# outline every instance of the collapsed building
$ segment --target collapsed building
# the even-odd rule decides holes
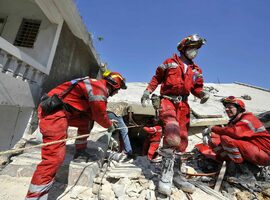
[[[37,123],[35,113],[41,95],[60,83],[71,79],[88,75],[94,78],[100,78],[100,60],[93,46],[91,37],[85,27],[73,1],[69,0],[15,0],[11,1],[0,0],[0,111],[0,151],[11,149],[22,138],[26,139],[23,144],[30,148],[40,143],[40,135],[36,129]],[[201,105],[196,97],[190,96],[189,101],[191,109],[190,136],[196,135],[197,140],[190,140],[189,151],[193,148],[194,144],[201,142],[201,132],[206,126],[227,124],[228,119],[220,102],[222,98],[231,95],[241,98],[245,101],[247,110],[263,117],[270,108],[270,90],[236,82],[229,84],[205,84],[205,90],[210,93],[210,100],[205,104]],[[68,141],[67,157],[57,176],[57,182],[71,186],[77,185],[95,188],[95,177],[101,175],[106,150],[108,149],[108,138],[97,124],[88,141],[89,151],[98,156],[99,160],[94,162],[79,164],[71,161],[74,150],[74,141]],[[134,119],[140,125],[147,125],[148,120],[157,115],[150,102],[145,109],[141,105],[140,100],[147,83],[128,83],[128,89],[109,99],[109,104],[125,102],[132,106]],[[3,166],[0,176],[23,177],[31,177],[34,170],[40,159],[40,148],[32,148],[12,157],[9,164]],[[142,171],[153,166],[146,161],[142,159],[136,162],[139,167],[126,166],[129,171],[113,172],[109,175],[115,182],[115,178],[124,177],[135,178],[139,177]],[[129,128],[129,134],[133,148],[138,155],[142,154],[141,150],[142,144],[146,136],[140,127]],[[153,180],[153,173],[145,173],[146,179]],[[76,130],[70,127],[69,136],[74,136]],[[153,195],[155,188],[153,184],[147,188],[152,190],[149,194]],[[266,118],[264,124],[269,130],[270,124]],[[139,162],[147,162],[144,167],[140,166]],[[132,190],[130,196],[136,196]],[[140,182],[146,183],[145,179]]]
[[[76,78],[86,76],[96,78],[100,77],[100,60],[93,46],[93,42],[90,34],[87,30],[79,14],[75,4],[72,0],[58,0],[54,1],[40,0],[16,0],[12,1],[2,0],[0,2],[0,113],[0,150],[3,151],[11,148],[24,136],[32,132],[36,127],[36,119],[35,110],[39,102],[40,96],[62,82]]]
[[[91,188],[91,194],[93,198],[101,195],[100,199],[130,198],[133,194],[135,198],[152,195],[152,199],[158,198],[155,187],[160,166],[149,162],[145,156],[142,156],[142,144],[146,136],[140,127],[135,127],[128,129],[132,147],[138,155],[138,159],[131,163],[119,163],[111,161],[107,163],[106,158],[106,153],[108,149],[109,137],[104,129],[96,123],[94,129],[92,130],[88,139],[88,151],[97,159],[87,163],[77,163],[72,160],[74,152],[74,139],[67,141],[67,153],[65,161],[58,172],[56,178],[57,183],[65,185],[61,190],[57,187],[53,190],[52,194],[60,196],[65,193],[63,189],[78,186]],[[221,125],[226,124],[228,120],[223,107],[220,101],[225,96],[233,95],[242,98],[246,105],[248,111],[252,111],[257,115],[265,116],[262,114],[267,113],[269,106],[270,93],[268,90],[240,83],[224,84],[210,84],[205,84],[205,88],[210,94],[210,98],[208,102],[202,105],[199,100],[190,95],[189,99],[191,107],[191,127],[189,133],[189,141],[188,152],[193,149],[194,145],[202,142],[201,132],[206,126],[213,125]],[[41,137],[38,129],[32,134],[32,138],[27,142],[26,146],[32,149],[26,150],[21,154],[11,158],[11,162],[2,169],[0,176],[21,177],[31,177],[34,171],[36,166],[40,161],[40,148],[31,148],[40,143]],[[140,97],[146,87],[146,83],[127,83],[128,89],[120,91],[118,95],[112,97],[108,103],[112,105],[121,102],[125,102],[132,106],[133,118],[138,125],[147,125],[146,122],[156,114],[150,101],[144,109],[140,103]],[[203,191],[209,195],[215,196],[215,199],[228,199],[213,189],[202,185],[196,181],[193,183],[198,188],[193,196],[193,198]],[[173,187],[173,195],[176,195],[175,199],[182,198],[183,194]],[[76,134],[76,128],[69,127],[69,137],[72,139]],[[132,190],[125,186],[126,189],[121,192],[116,187],[124,187],[123,184],[129,184]],[[269,119],[264,121],[267,128],[269,128]],[[142,184],[139,189],[133,185]],[[144,190],[141,187],[146,187]]]
[[[270,91],[266,89],[257,87],[250,85],[237,82],[229,84],[216,84],[206,83],[203,89],[210,94],[210,98],[208,102],[204,104],[200,104],[200,100],[190,94],[189,99],[189,104],[191,108],[191,114],[189,135],[200,133],[205,127],[209,126],[218,125],[222,125],[227,124],[228,118],[226,114],[223,106],[221,102],[221,99],[228,96],[234,96],[239,98],[245,102],[246,107],[248,111],[252,112],[256,115],[261,116],[265,113],[270,110],[270,104],[268,100],[270,97]],[[156,113],[150,100],[145,108],[142,108],[140,100],[141,96],[147,85],[146,83],[128,83],[128,89],[119,92],[119,94],[109,99],[109,104],[114,104],[120,102],[125,102],[132,106],[135,121],[142,125],[146,123],[150,117],[154,117]],[[130,136],[135,138],[140,136],[145,137],[141,128],[134,128],[130,130]],[[264,124],[268,129],[270,125],[265,119]],[[159,88],[153,93],[159,95]],[[138,139],[139,142],[143,140]]]

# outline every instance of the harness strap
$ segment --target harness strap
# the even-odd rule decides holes
[[[182,95],[176,96],[162,95],[161,94],[161,98],[165,98],[168,99],[174,103],[180,103],[182,101],[187,101],[188,97],[189,96],[180,96]]]
[[[86,77],[75,79],[70,81],[71,83],[71,85],[65,90],[58,95],[59,97],[59,98],[63,99],[77,84],[82,81],[84,81],[84,80],[89,78],[88,76]]]

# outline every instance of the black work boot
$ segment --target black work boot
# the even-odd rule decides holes
[[[73,160],[75,162],[88,162],[89,160],[94,161],[98,159],[99,158],[95,155],[90,154],[84,149],[80,149],[82,150],[76,150],[76,154],[75,152]]]

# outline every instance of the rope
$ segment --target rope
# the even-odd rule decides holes
[[[13,149],[9,150],[0,152],[0,156],[7,154],[15,153],[18,152],[31,149],[41,147],[47,146],[68,141],[70,140],[83,138],[88,137],[91,133],[87,134],[86,134],[72,137],[60,140],[58,140],[46,143],[42,143],[40,144],[28,147],[21,148],[15,149]],[[129,126],[126,128],[131,128],[140,127],[140,125],[135,125],[137,126]],[[107,132],[107,130],[103,130],[105,131],[94,132],[96,135],[96,133],[100,133]],[[127,127],[123,127],[121,128],[117,128],[114,130],[120,130],[125,128]]]

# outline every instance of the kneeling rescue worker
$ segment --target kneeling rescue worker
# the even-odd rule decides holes
[[[159,117],[164,125],[164,132],[163,149],[161,149],[160,153],[163,157],[163,162],[162,173],[158,188],[159,192],[167,195],[171,195],[171,190],[173,174],[174,159],[175,159],[174,151],[176,150],[184,153],[188,145],[188,131],[190,119],[190,108],[188,102],[188,97],[191,93],[195,96],[201,99],[201,103],[205,103],[210,95],[203,91],[203,82],[202,71],[192,60],[197,56],[199,47],[205,44],[206,40],[202,38],[196,34],[187,37],[180,41],[177,46],[177,50],[180,52],[180,56],[174,53],[173,57],[167,59],[156,69],[156,73],[151,80],[143,94],[141,100],[142,106],[146,106],[145,104],[146,100],[150,98],[150,94],[154,92],[158,85],[161,84],[160,96],[161,100],[159,112]]]
[[[39,124],[40,130],[43,136],[43,142],[46,143],[59,140],[66,139],[68,126],[73,126],[78,127],[78,135],[89,134],[95,121],[112,133],[116,128],[116,124],[109,120],[106,110],[107,104],[107,98],[116,94],[121,89],[126,89],[125,79],[119,73],[106,71],[104,74],[104,78],[100,80],[92,79],[88,77],[76,79],[62,84],[51,90],[46,97],[42,99],[38,109]],[[39,199],[46,200],[48,197],[48,193],[53,184],[55,175],[64,160],[66,149],[65,142],[62,142],[42,147],[42,160],[38,165],[33,175],[29,189],[25,200],[35,200]],[[75,140],[76,151],[74,159],[80,159],[84,160],[92,156],[86,152],[87,144],[87,137]]]
[[[216,155],[216,159],[220,161],[227,161],[228,167],[231,171],[229,175],[232,181],[241,181],[247,183],[256,179],[248,168],[249,164],[264,166],[270,165],[270,135],[261,122],[255,115],[250,112],[246,112],[245,105],[243,101],[232,96],[223,99],[222,102],[225,108],[226,113],[230,119],[228,124],[224,127],[216,126],[206,128],[203,132],[203,138],[204,144],[209,145]]]

